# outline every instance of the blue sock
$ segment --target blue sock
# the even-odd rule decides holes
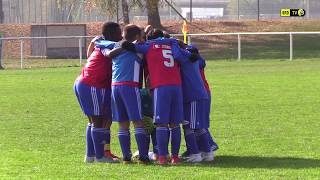
[[[110,150],[110,129],[105,129],[105,132],[104,139],[105,137],[104,141],[105,141],[104,151]]]
[[[95,153],[93,141],[91,132],[92,126],[91,122],[90,124],[89,122],[86,129],[86,156],[89,157],[95,157]]]
[[[194,130],[189,128],[186,128],[185,131],[185,138],[186,144],[188,148],[188,150],[190,153],[191,154],[196,154],[200,153],[197,143],[196,136]]]
[[[145,129],[143,128],[135,128],[135,136],[139,152],[139,158],[143,159],[147,159],[148,157],[147,141],[147,137],[145,131]]]
[[[197,129],[196,131],[196,135],[198,139],[198,143],[199,149],[201,152],[210,152],[211,150],[210,146],[209,145],[208,133],[209,132],[205,130],[207,129]]]
[[[171,133],[171,152],[172,156],[178,156],[179,154],[180,147],[181,141],[181,131],[180,126],[176,127],[170,129]]]
[[[208,134],[207,132],[208,136],[209,144],[211,148],[212,151],[214,151],[218,149],[219,148],[217,143],[216,143],[208,129],[207,130]]]
[[[97,159],[100,159],[104,157],[104,147],[105,141],[104,143],[105,139],[105,128],[92,128],[91,133],[93,141],[95,151],[95,155]]]
[[[122,152],[123,155],[123,159],[127,160],[131,160],[132,155],[131,150],[130,134],[130,130],[128,129],[119,129],[118,136]]]
[[[151,134],[151,138],[153,147],[153,153],[158,154],[158,149],[156,137],[156,128],[154,128]]]
[[[146,134],[146,142],[147,148],[147,152],[149,152],[149,149],[151,140],[150,136],[152,136],[150,134]]]
[[[168,142],[169,144],[168,140],[169,130],[167,127],[157,127],[156,130],[156,139],[158,147],[158,150],[159,156],[167,156],[168,154]]]

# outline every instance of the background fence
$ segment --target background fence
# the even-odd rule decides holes
[[[196,34],[189,34],[189,40],[200,49],[201,54],[208,60],[218,60],[224,59],[231,60],[252,59],[279,59],[286,60],[301,59],[320,58],[320,32],[240,32],[238,33],[218,33]],[[31,68],[42,67],[79,66],[85,64],[86,54],[86,49],[93,36],[53,36],[51,37],[17,37],[1,38],[2,43],[2,47],[10,43],[10,51],[2,52],[2,65],[6,68]],[[64,50],[55,52],[60,54],[60,58],[54,58],[46,56],[32,56],[28,55],[32,49],[31,41],[44,40],[48,43],[53,42],[49,40],[57,41],[62,48],[65,44],[74,51],[76,47],[76,53],[71,55]],[[182,34],[173,34],[174,37],[181,38]]]
[[[39,24],[54,23],[79,23],[99,21],[116,20],[116,14],[111,15],[106,13],[107,9],[96,7],[84,0],[73,1],[67,0],[3,0],[4,23],[35,23]],[[320,18],[320,0],[233,0],[193,0],[193,9],[194,18],[209,19],[257,19],[258,17],[261,19],[280,19],[279,11],[283,8],[294,8],[292,9],[303,8],[306,10],[306,14],[305,18]],[[178,15],[166,4],[162,3],[160,10],[160,15],[163,20],[168,20],[179,19]],[[135,20],[145,20],[147,14],[145,9],[134,6],[130,6],[130,17]],[[185,15],[189,12],[190,0],[170,0],[179,11],[181,13]],[[121,2],[118,5],[118,10],[121,20]],[[210,9],[211,12],[206,13],[206,9]],[[132,1],[128,0],[129,4]]]

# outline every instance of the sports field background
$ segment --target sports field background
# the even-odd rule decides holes
[[[82,114],[72,90],[73,82],[80,71],[80,67],[70,67],[22,70],[5,70],[0,72],[0,179],[110,179],[118,178],[127,179],[174,179],[302,179],[319,179],[320,173],[320,59],[314,59],[289,61],[271,60],[266,60],[237,62],[231,61],[208,61],[207,65],[206,74],[213,91],[213,99],[210,129],[220,146],[214,163],[197,165],[189,164],[184,164],[174,167],[162,167],[155,165],[89,164],[83,164],[86,118]],[[114,123],[112,130],[112,150],[120,156],[120,150],[117,138],[117,125]],[[184,142],[180,152],[185,150]]]

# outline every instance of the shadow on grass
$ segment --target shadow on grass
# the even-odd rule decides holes
[[[214,162],[210,163],[194,164],[189,164],[183,163],[177,166],[196,166],[209,167],[232,168],[256,168],[277,169],[297,169],[316,168],[320,168],[320,159],[308,159],[304,158],[284,157],[269,157],[249,156],[217,156]]]

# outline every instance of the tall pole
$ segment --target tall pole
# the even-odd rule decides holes
[[[237,10],[238,16],[238,20],[240,20],[240,5],[239,0],[237,2]]]
[[[192,11],[192,7],[193,5],[192,0],[190,0],[190,15],[189,13],[190,17],[189,16],[190,25],[192,22],[192,16],[193,18]]]
[[[260,19],[260,0],[258,0],[257,7],[258,5],[258,15],[257,18],[259,22]]]

